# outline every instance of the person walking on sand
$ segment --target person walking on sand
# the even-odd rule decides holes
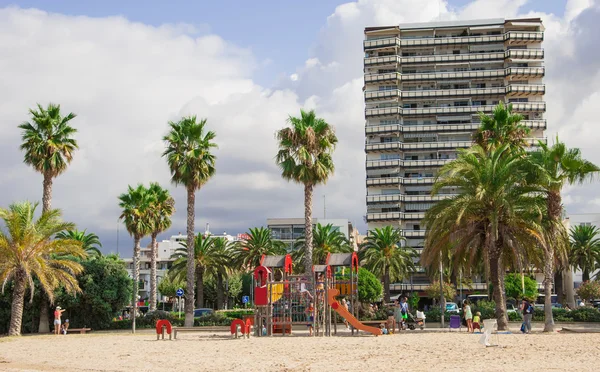
[[[57,306],[54,312],[54,327],[55,335],[59,335],[60,334],[61,326],[61,316],[65,309],[63,309],[59,306]]]

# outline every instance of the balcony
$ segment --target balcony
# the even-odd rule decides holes
[[[510,31],[503,34],[495,35],[468,36],[446,36],[411,38],[405,38],[391,37],[363,40],[363,46],[365,50],[396,47],[431,46],[453,45],[462,44],[478,44],[497,43],[507,41],[511,44],[516,45],[531,43],[535,43],[543,41],[543,32]]]
[[[545,112],[546,110],[546,106],[545,102],[539,101],[541,102],[515,102],[511,103],[514,111],[519,112]]]
[[[474,62],[500,60],[508,59],[515,60],[540,60],[544,59],[544,50],[540,48],[535,49],[515,49],[504,51],[492,51],[474,52],[458,54],[427,54],[408,56],[390,55],[386,56],[368,57],[364,58],[364,67],[372,66],[393,65],[401,64],[403,65],[412,64],[439,63],[462,62]]]
[[[372,151],[376,152],[405,150],[414,149],[443,149],[466,148],[470,147],[472,145],[472,141],[440,141],[438,142],[414,142],[412,143],[400,142],[374,143],[365,145],[365,151],[369,152]]]
[[[544,59],[544,49],[513,49],[506,51],[505,56],[508,59]]]
[[[537,95],[545,95],[545,84],[511,84],[506,87],[506,95],[516,96]]]
[[[506,77],[510,78],[517,77],[521,78],[526,77],[543,77],[545,74],[545,67],[510,67],[505,69],[484,70],[451,71],[429,72],[401,73],[397,72],[366,74],[364,76],[365,84],[374,83],[406,81],[431,81],[451,79],[468,79],[501,78]]]
[[[403,230],[402,233],[403,236],[407,238],[421,238],[425,236],[426,230]]]
[[[388,221],[405,220],[422,220],[424,217],[424,213],[415,213],[393,212],[382,212],[380,213],[368,213],[366,217],[367,222]]]
[[[532,129],[542,129],[546,130],[547,126],[546,120],[523,120],[518,124],[520,124]]]
[[[452,114],[476,114],[480,112],[491,113],[496,106],[494,105],[474,105],[472,106],[460,106],[438,107],[416,108],[387,107],[383,108],[373,108],[365,110],[365,118],[384,116],[413,115],[429,115]],[[517,112],[545,112],[546,108],[545,102],[541,101],[535,102],[512,102],[513,110]]]
[[[509,84],[511,85],[499,87],[479,88],[451,89],[419,90],[404,90],[398,89],[379,91],[365,91],[364,95],[366,101],[371,101],[383,99],[393,99],[399,97],[403,99],[426,98],[461,97],[468,97],[490,95],[501,95],[508,94],[520,96],[545,94],[545,85],[541,84]]]
[[[402,177],[380,177],[376,178],[367,178],[366,181],[366,185],[369,186],[380,186],[395,185],[399,185],[401,182]]]
[[[391,160],[366,160],[366,168],[369,169],[387,168],[402,167],[419,167],[423,168],[430,167],[440,167],[455,159],[439,159],[417,160],[410,160],[395,159]]]
[[[385,203],[412,202],[427,202],[438,201],[450,198],[455,196],[455,194],[448,194],[426,195],[415,195],[395,194],[381,195],[368,195],[366,199],[368,204]]]

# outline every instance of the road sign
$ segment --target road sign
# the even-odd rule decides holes
[[[184,294],[184,290],[180,288],[178,290],[177,288],[176,294],[178,297],[182,297]]]
[[[246,304],[247,303],[249,302],[249,296],[242,296],[242,303]]]

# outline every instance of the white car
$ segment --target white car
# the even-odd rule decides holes
[[[452,302],[447,302],[446,305],[446,312],[459,314],[460,313],[460,309],[456,303]]]

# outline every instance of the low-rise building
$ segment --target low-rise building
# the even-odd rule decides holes
[[[295,242],[299,239],[304,236],[305,228],[305,222],[304,218],[267,218],[267,227],[271,232],[273,238],[284,242],[288,247],[291,250]],[[359,235],[354,233],[355,229],[350,221],[346,219],[326,219],[312,218],[313,228],[318,224],[325,225],[331,224],[334,230],[342,232],[346,238],[354,245],[355,237]]]

